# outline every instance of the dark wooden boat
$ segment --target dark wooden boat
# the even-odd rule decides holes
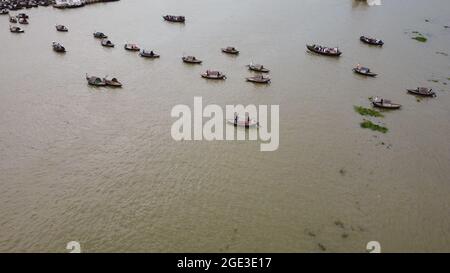
[[[22,28],[15,26],[10,26],[10,32],[15,33],[23,33],[25,32]]]
[[[371,77],[376,77],[378,74],[371,72],[371,70],[369,68],[360,66],[358,65],[357,67],[353,68],[353,71],[358,74]]]
[[[364,36],[362,36],[361,35],[360,40],[363,42],[367,44],[379,46],[383,46],[384,44],[385,43],[381,40],[377,39]]]
[[[415,95],[431,97],[437,96],[436,95],[435,93],[431,88],[419,87],[415,89],[407,89],[408,92]]]
[[[17,18],[29,19],[29,16],[27,14],[23,13],[19,13],[17,16]]]
[[[25,18],[19,18],[18,22],[20,23],[18,24],[29,24],[28,20]]]
[[[265,77],[262,75],[257,75],[259,76],[249,77],[245,79],[249,82],[264,84],[266,84],[270,83],[271,79],[269,77]]]
[[[104,39],[101,41],[101,45],[105,47],[111,47],[111,48],[115,46],[114,43],[113,44],[110,40]]]
[[[105,80],[99,77],[93,76],[89,76],[87,73],[86,75],[86,79],[89,85],[98,86],[106,86],[106,84]]]
[[[122,87],[122,83],[116,78],[110,78],[106,77],[104,78],[103,79],[103,80],[107,86],[114,87]]]
[[[222,52],[229,54],[235,55],[239,54],[239,51],[234,47],[228,46],[230,47],[222,48]]]
[[[65,47],[59,43],[55,42],[53,42],[52,45],[54,51],[60,53],[65,53],[66,51]]]
[[[57,25],[55,26],[57,31],[62,32],[68,32],[68,28],[63,25]]]
[[[96,32],[92,34],[94,35],[93,36],[96,38],[100,39],[104,39],[108,38],[108,36],[101,32]]]
[[[3,9],[0,11],[0,15],[5,15],[9,14],[9,10],[5,9]]]
[[[259,125],[259,123],[255,120],[238,120],[236,123],[236,120],[230,119],[229,120],[228,118],[227,123],[234,125],[236,127],[252,128],[260,126]]]
[[[140,50],[139,46],[135,44],[130,44],[128,43],[124,45],[124,49],[130,51],[138,51]]]
[[[208,79],[218,80],[222,80],[226,79],[226,75],[218,71],[213,71],[207,70],[205,73],[201,74],[202,77]]]
[[[163,19],[170,22],[181,23],[185,23],[185,18],[186,17],[182,16],[166,15],[162,17],[165,18]]]
[[[372,102],[373,106],[380,108],[389,109],[397,109],[401,108],[401,105],[399,104],[394,103],[389,100],[384,99],[377,97],[376,97],[372,99]]]
[[[338,48],[334,48],[324,47],[319,45],[315,45],[315,44],[313,45],[306,45],[307,49],[315,53],[322,55],[335,57],[339,57],[342,53]]]
[[[269,73],[270,71],[270,70],[266,68],[262,65],[261,64],[257,64],[249,63],[251,64],[247,65],[249,69],[250,70],[263,73]]]
[[[17,23],[18,21],[16,17],[14,17],[10,16],[9,18],[9,22],[12,23]]]
[[[198,59],[194,56],[183,56],[182,58],[183,62],[191,64],[201,64],[202,62],[202,61]]]
[[[140,54],[141,57],[148,58],[160,58],[160,55],[157,54],[152,50],[149,51],[144,49],[142,50],[141,50],[139,54]]]

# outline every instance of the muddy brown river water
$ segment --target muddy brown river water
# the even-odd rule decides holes
[[[369,6],[360,1],[340,0],[231,0],[227,1],[123,0],[118,2],[90,5],[80,9],[58,10],[50,7],[26,10],[31,19],[22,35],[10,34],[8,16],[0,16],[0,252],[64,252],[68,241],[79,241],[84,252],[364,252],[368,241],[379,241],[384,252],[450,251],[450,32],[450,1],[384,0],[380,6]],[[170,132],[172,123],[171,108],[178,104],[192,105],[194,96],[202,96],[204,104],[275,104],[280,106],[280,146],[276,152],[261,152],[256,141],[173,141]],[[369,106],[368,96],[382,96],[403,104],[402,110],[388,113],[381,120],[389,130],[386,134],[360,128],[361,116],[352,109],[354,105]],[[271,69],[272,84],[257,87],[243,80],[250,74],[244,66],[252,61],[262,63]],[[85,74],[117,76],[125,85],[122,89],[91,88],[86,83]],[[315,42],[340,48],[344,53],[338,60],[307,53],[304,44]],[[159,52],[161,59],[146,60],[122,49],[128,41]],[[418,86],[431,86],[437,93],[437,98],[417,100],[405,91]],[[209,82],[199,77],[208,68],[223,70],[229,76],[225,82]],[[351,70],[359,62],[381,74],[373,79],[353,74]],[[104,48],[91,36],[94,31],[104,31],[116,45],[115,49]],[[369,47],[358,40],[363,33],[385,40],[384,48]],[[160,16],[165,14],[183,14],[187,20],[185,25],[166,23]],[[187,66],[181,62],[181,55],[195,55],[205,61],[201,66]],[[220,47],[234,45],[242,52],[237,58],[221,54]],[[63,43],[68,52],[63,56],[53,52],[50,45],[54,40]],[[410,38],[416,30],[429,39],[424,44]],[[64,24],[70,29],[68,33],[55,32],[55,24]]]

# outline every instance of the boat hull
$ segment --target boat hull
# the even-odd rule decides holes
[[[338,57],[342,55],[342,52],[338,51],[337,53],[325,52],[320,51],[315,49],[314,46],[310,45],[307,45],[307,49],[311,51],[312,52],[316,53],[320,55],[332,57]]]

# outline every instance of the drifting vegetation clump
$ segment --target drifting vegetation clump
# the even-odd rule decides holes
[[[413,36],[412,39],[413,39],[420,42],[427,42],[428,39],[422,34],[421,33],[417,31],[413,31],[412,33],[416,36]]]
[[[360,125],[362,128],[369,129],[383,133],[387,133],[388,130],[389,129],[383,126],[378,125],[369,120],[364,120]]]
[[[354,106],[355,111],[359,113],[361,115],[366,116],[379,117],[383,117],[385,116],[378,111],[371,109],[360,106]]]

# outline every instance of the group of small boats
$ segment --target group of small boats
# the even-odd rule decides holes
[[[26,25],[29,24],[29,20],[28,22],[29,16],[24,13],[19,13],[18,15],[14,16],[9,15],[9,22],[13,24],[19,23],[20,24]],[[24,33],[24,29],[23,29],[19,27],[14,27],[10,26],[10,28],[11,32],[16,33]]]
[[[107,76],[102,78],[101,77],[93,76],[89,76],[87,73],[86,75],[86,79],[89,85],[100,87],[106,86],[113,87],[122,87],[122,84],[117,78],[113,77],[111,78]]]
[[[397,103],[394,103],[387,99],[384,99],[379,97],[378,97],[371,98],[372,105],[375,107],[393,110],[402,108],[401,107],[401,105]],[[415,89],[407,89],[407,92],[411,94],[417,95],[419,96],[432,97],[436,96],[435,92],[430,88],[420,87],[419,87]]]
[[[1,12],[11,10],[20,10],[25,8],[28,9],[32,8],[36,8],[39,6],[49,6],[53,0],[4,0],[0,1],[0,14],[6,14]]]
[[[252,71],[261,73],[261,74],[255,76],[247,77],[245,81],[262,84],[267,84],[271,82],[270,78],[263,75],[262,73],[269,73],[271,71],[268,69],[260,64],[254,64],[252,61],[247,67]],[[211,79],[219,79],[223,80],[226,79],[226,75],[218,71],[214,71],[208,70],[204,73],[200,75],[204,78]],[[220,49],[225,53],[234,55],[239,54],[239,50],[238,50],[234,47],[230,46],[228,47]],[[183,61],[188,62],[186,57],[183,57]],[[187,58],[196,58],[191,56],[190,56]]]
[[[309,45],[307,44],[306,46],[309,51],[322,55],[334,57],[338,57],[342,55],[342,52],[336,47],[332,48],[315,44]],[[394,103],[387,99],[376,97],[371,99],[373,106],[376,107],[388,109],[397,109],[401,108],[401,104]],[[407,92],[410,94],[427,97],[432,97],[436,96],[435,92],[430,88],[423,87],[419,87],[415,89],[407,89]],[[371,71],[372,70],[359,64],[353,68],[353,71],[358,74],[370,77],[376,77],[378,74]],[[384,45],[384,43],[382,40],[370,37],[364,36],[360,36],[360,41],[367,44],[380,47]]]

